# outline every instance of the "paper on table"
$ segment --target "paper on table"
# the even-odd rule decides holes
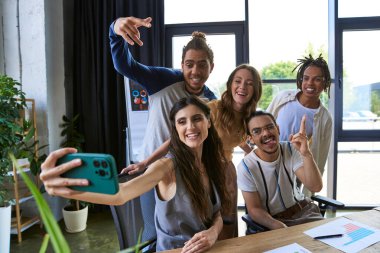
[[[296,243],[294,243],[289,245],[288,245],[274,249],[269,251],[265,251],[264,253],[299,253],[313,253],[300,245]]]
[[[334,234],[340,233],[344,234],[343,237],[324,239],[319,240],[323,242],[342,251],[349,253],[354,253],[359,251],[379,241],[380,241],[380,230],[371,227],[361,223],[347,219],[343,217],[306,231],[304,233],[312,237]]]

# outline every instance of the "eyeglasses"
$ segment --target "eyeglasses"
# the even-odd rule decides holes
[[[311,81],[317,84],[320,84],[324,82],[324,77],[320,76],[311,77],[306,75],[305,74],[302,78],[302,81],[305,82]]]
[[[270,132],[273,132],[276,127],[275,124],[271,123],[272,124],[269,124],[263,127],[259,128],[254,128],[251,130],[251,134],[254,136],[258,136],[262,134],[262,132],[266,130]]]

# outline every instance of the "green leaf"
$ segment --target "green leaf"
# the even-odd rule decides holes
[[[42,244],[39,252],[41,253],[45,253],[46,252],[49,240],[49,234],[45,234],[45,236],[44,236]]]
[[[121,251],[118,252],[121,253],[139,253],[142,251],[139,249],[142,249],[151,244],[152,244],[152,241],[149,240],[142,243],[141,244],[142,230],[141,228],[138,237],[137,244]]]
[[[28,134],[24,137],[24,141],[27,142],[32,138],[34,137],[35,129],[34,127],[31,127],[27,133]]]
[[[67,242],[63,235],[61,230],[51,211],[51,210],[47,203],[36,186],[26,174],[19,166],[13,154],[9,154],[9,156],[12,161],[16,166],[17,170],[19,171],[22,178],[25,182],[29,189],[33,195],[39,210],[41,218],[50,237],[55,252],[71,253],[71,251]]]

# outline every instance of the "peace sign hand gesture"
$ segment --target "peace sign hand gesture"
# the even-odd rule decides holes
[[[134,45],[135,41],[140,47],[141,45],[142,47],[143,43],[140,39],[140,33],[138,29],[139,27],[143,26],[148,28],[152,27],[151,26],[152,17],[148,17],[144,19],[137,18],[132,16],[130,17],[120,18],[116,20],[114,26],[114,30],[116,34],[122,36],[130,45]]]
[[[300,129],[298,133],[294,135],[290,135],[290,141],[294,146],[300,153],[303,156],[307,156],[311,155],[311,152],[309,148],[308,142],[308,138],[306,134],[306,116],[305,114],[302,118],[300,126]]]

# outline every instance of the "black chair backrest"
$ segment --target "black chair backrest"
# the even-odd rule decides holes
[[[144,221],[143,216],[141,211],[140,198],[138,197],[129,201],[122,205],[116,206],[110,206],[111,211],[115,225],[118,237],[120,249],[122,250],[136,245],[139,243],[142,243],[141,238],[139,242],[139,236],[142,232],[144,228]],[[124,174],[119,177],[119,183],[123,182],[128,181],[139,175],[132,175]],[[153,238],[148,238],[148,244],[152,244],[157,239]]]

